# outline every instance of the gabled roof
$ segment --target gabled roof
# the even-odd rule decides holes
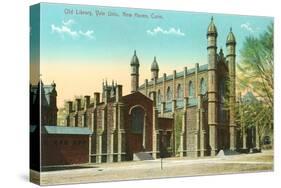
[[[42,130],[42,133],[49,134],[58,134],[75,135],[91,135],[93,133],[89,128],[73,127],[57,126],[51,126],[47,125],[49,126],[43,126]]]

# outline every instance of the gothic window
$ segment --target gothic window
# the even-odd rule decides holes
[[[140,107],[136,107],[132,109],[131,115],[132,119],[131,132],[134,133],[138,134],[142,134],[144,122],[144,110]]]
[[[170,87],[168,87],[167,90],[167,101],[173,100],[172,99],[172,92]]]
[[[161,103],[162,99],[161,92],[159,88],[157,95],[158,104],[159,103]]]
[[[193,83],[191,80],[189,83],[188,92],[189,90],[188,94],[189,92],[189,97],[194,97],[194,88]]]
[[[177,89],[177,97],[178,99],[182,99],[183,97],[183,91],[181,85],[182,84],[178,84]]]
[[[204,95],[207,91],[206,84],[206,82],[204,78],[202,78],[200,82],[200,94]]]

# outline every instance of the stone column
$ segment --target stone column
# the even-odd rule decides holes
[[[175,113],[177,104],[176,101],[177,103],[176,99],[173,99],[172,102],[172,112]]]
[[[91,159],[92,149],[92,135],[89,135],[89,157],[88,162],[91,163]]]
[[[114,131],[112,130],[109,132],[110,136],[109,134],[108,145],[107,158],[107,162],[113,162],[114,145]]]
[[[200,79],[198,79],[199,65],[197,62],[195,65],[195,86],[194,84],[195,88],[195,96],[199,96],[197,95],[200,94],[199,89],[199,85],[198,80]]]
[[[184,93],[183,91],[184,97],[184,98],[188,96],[187,93],[187,87],[188,89],[187,84],[187,67],[184,67],[184,76],[183,85],[183,89]]]
[[[166,73],[164,73],[163,76],[163,101],[166,101],[166,91],[167,93],[166,88]]]
[[[173,73],[173,85],[172,89],[173,95],[172,94],[173,100],[176,100],[177,96],[176,95],[176,89],[177,91],[176,86],[177,88],[176,83],[176,73],[177,75],[176,70],[174,70]]]
[[[143,137],[142,140],[143,138],[142,143],[143,149],[146,150],[146,115],[145,113],[144,118],[143,132]]]
[[[204,116],[203,118],[204,110],[202,104],[202,96],[200,93],[199,96],[200,100],[197,101],[200,102],[199,114],[200,118],[199,117],[200,125],[200,155],[202,158],[205,154],[206,147],[205,144],[205,136],[206,132],[204,126]]]
[[[161,104],[161,116],[164,116],[165,108],[165,102],[162,101]]]
[[[96,139],[97,139],[96,142],[96,163],[101,163],[102,161],[102,155],[101,157],[102,153],[102,133],[98,133]]]
[[[152,123],[152,156],[155,160],[157,157],[157,137],[158,121],[158,114],[156,106],[156,92],[154,91],[151,93],[153,102]]]
[[[183,157],[184,147],[184,138],[186,123],[186,113],[183,113],[182,120],[182,124],[180,138],[180,157]]]
[[[124,129],[124,105],[123,103],[119,103],[118,106],[118,126],[117,131],[118,131],[117,135],[118,134],[117,152],[118,153],[117,156],[117,160],[118,162],[122,160],[122,148],[123,144],[122,141],[124,132],[125,134]]]
[[[217,151],[217,31],[212,17],[209,27],[208,28],[207,37],[208,65],[208,118],[209,134],[209,138],[210,152],[212,156],[215,156]]]
[[[105,108],[103,109],[102,110],[102,115],[101,120],[102,118],[101,125],[102,126],[97,127],[97,148],[96,146],[97,150],[97,163],[101,163],[102,161],[103,148],[102,147],[102,139],[104,132],[104,131],[106,124],[106,108]]]

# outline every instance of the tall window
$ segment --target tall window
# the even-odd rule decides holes
[[[189,90],[188,94],[189,92],[189,97],[194,97],[194,88],[193,83],[191,80],[189,83],[188,92]]]
[[[177,89],[177,97],[178,99],[182,99],[183,97],[183,91],[181,85],[182,84],[178,84]]]
[[[173,100],[172,99],[172,92],[170,87],[168,87],[167,90],[167,101]]]
[[[143,130],[144,120],[144,110],[140,107],[137,107],[133,108],[131,113],[132,119],[131,132],[134,133],[138,134],[142,134]]]
[[[206,84],[206,82],[204,78],[202,78],[200,82],[200,94],[204,95],[207,91]]]

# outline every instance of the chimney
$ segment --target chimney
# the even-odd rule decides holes
[[[76,100],[76,111],[78,112],[80,110],[81,106],[81,99],[79,98],[74,99]]]
[[[122,85],[117,85],[116,88],[116,102],[120,102],[122,95]]]
[[[95,92],[94,95],[94,101],[95,105],[99,104],[100,102],[100,93],[99,92]]]
[[[84,101],[85,99],[84,103],[84,107],[85,111],[89,106],[90,102],[90,96],[86,95],[85,97],[84,95]]]
[[[72,112],[73,102],[71,101],[67,101],[67,106],[66,106],[68,114],[69,113],[71,113]]]
[[[110,97],[110,93],[107,88],[106,88],[104,92],[104,97],[103,101],[106,105],[108,101],[108,100]]]

